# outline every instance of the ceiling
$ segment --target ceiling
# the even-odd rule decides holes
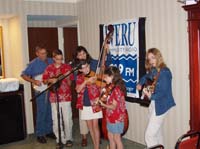
[[[75,3],[80,0],[23,0],[26,1],[31,1],[44,2],[62,2],[71,3]]]
[[[66,20],[70,21],[76,18],[74,16],[70,16],[58,15],[28,15],[27,17],[28,21],[53,21]]]

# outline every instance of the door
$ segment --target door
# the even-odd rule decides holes
[[[72,60],[73,58],[74,53],[76,48],[77,48],[78,44],[77,32],[77,28],[71,27],[67,28],[63,28],[64,44],[65,61],[68,62]],[[73,118],[77,118],[79,116],[78,111],[76,108],[76,103],[77,99],[76,95],[77,97],[75,90],[75,82],[73,82],[72,85],[72,110]]]
[[[28,28],[28,39],[29,55],[29,59],[30,61],[36,57],[35,52],[35,47],[38,46],[46,47],[48,52],[48,56],[51,57],[51,53],[53,50],[58,48],[58,33],[57,28]],[[33,113],[34,125],[35,127],[36,117],[36,105],[35,101],[32,102],[33,108]],[[33,91],[32,89],[32,97],[34,96]]]

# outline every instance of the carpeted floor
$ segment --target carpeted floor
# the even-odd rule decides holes
[[[19,141],[7,144],[0,145],[0,149],[54,149],[56,148],[56,144],[55,140],[51,139],[48,139],[46,144],[41,144],[36,141],[36,137],[33,135],[28,135],[26,139],[24,140]],[[73,136],[74,140],[73,143],[73,147],[65,147],[63,148],[79,149],[84,147],[81,147],[81,137],[79,133],[79,127],[78,120],[76,119],[74,120],[73,131]],[[144,145],[136,143],[132,141],[125,139],[123,139],[123,141],[124,149],[144,149],[145,147]],[[101,139],[100,149],[107,149],[108,147],[108,141],[103,139]],[[90,135],[88,135],[88,146],[86,147],[83,148],[85,149],[93,149],[93,148],[91,140]]]

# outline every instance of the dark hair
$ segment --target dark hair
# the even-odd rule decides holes
[[[75,63],[79,63],[80,60],[77,58],[78,53],[81,53],[79,52],[84,51],[86,54],[86,61],[90,63],[90,62],[92,58],[88,52],[85,47],[81,46],[78,46],[75,51],[74,57]]]
[[[54,57],[58,55],[62,55],[62,51],[59,49],[55,49],[57,50],[53,50],[52,55]]]
[[[113,78],[112,82],[114,85],[118,85],[120,88],[124,93],[126,96],[126,87],[124,82],[121,76],[120,72],[118,68],[114,66],[109,66],[109,67],[105,69],[104,74],[108,75],[109,76],[113,76]]]

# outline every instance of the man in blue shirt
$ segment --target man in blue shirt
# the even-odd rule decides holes
[[[31,61],[25,69],[26,70],[22,71],[21,77],[25,80],[29,82],[33,85],[35,96],[39,94],[39,93],[47,88],[47,86],[43,84],[42,79],[42,75],[46,67],[54,61],[50,58],[47,58],[47,50],[44,48],[40,47],[36,47],[36,53],[37,57]],[[54,138],[54,136],[52,128],[52,122],[51,107],[48,98],[48,93],[44,92],[36,98],[36,105],[37,109],[36,118],[36,128],[35,132],[37,137],[37,141],[40,143],[47,143],[46,136],[49,137]]]

